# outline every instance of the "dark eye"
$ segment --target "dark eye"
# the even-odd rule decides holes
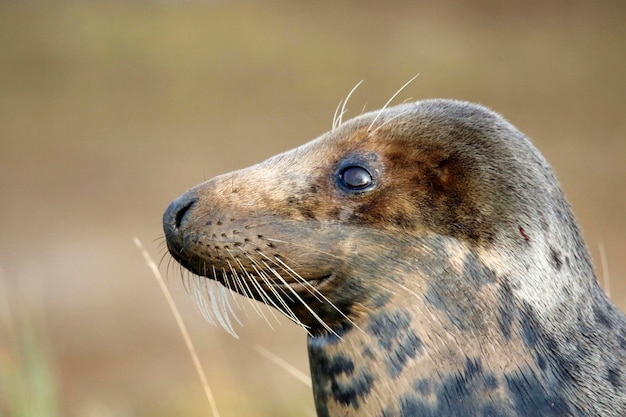
[[[360,195],[374,189],[377,185],[380,172],[380,164],[378,161],[378,156],[374,153],[357,153],[347,155],[337,163],[334,173],[334,181],[336,186],[342,193],[350,195]]]
[[[372,176],[368,170],[361,166],[348,166],[343,169],[340,173],[340,180],[343,186],[349,190],[363,190],[369,187],[373,182]]]

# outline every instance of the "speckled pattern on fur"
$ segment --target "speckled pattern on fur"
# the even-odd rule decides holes
[[[431,100],[405,104],[360,116],[337,126],[314,141],[249,168],[219,176],[193,188],[172,203],[163,217],[168,249],[176,260],[195,274],[221,282],[227,288],[275,307],[306,328],[316,410],[319,417],[505,416],[626,416],[626,318],[599,289],[590,258],[571,210],[549,165],[524,135],[494,112],[478,105],[448,100]]]

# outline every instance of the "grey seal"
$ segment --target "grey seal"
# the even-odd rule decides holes
[[[577,222],[550,166],[526,137],[499,115],[479,105],[449,100],[428,100],[394,106],[362,115],[337,126],[314,141],[249,168],[216,177],[187,191],[170,205],[163,218],[167,246],[173,258],[196,275],[220,282],[226,288],[275,307],[307,328],[309,357],[317,414],[321,417],[371,416],[382,417],[439,416],[626,416],[626,318],[601,291]]]

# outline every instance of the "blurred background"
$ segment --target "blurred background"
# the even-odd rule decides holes
[[[626,310],[626,118],[626,3],[618,1],[499,2],[251,1],[4,1],[0,8],[0,416],[210,416],[205,396],[176,324],[155,281],[132,239],[137,235],[157,261],[164,255],[160,216],[170,201],[188,188],[215,175],[249,165],[314,138],[330,128],[336,105],[361,78],[365,81],[350,100],[348,117],[382,106],[395,91],[417,72],[421,74],[396,100],[444,97],[476,101],[497,110],[527,134],[553,165],[581,223],[599,275],[608,274],[611,298]],[[168,274],[168,284],[188,325],[223,417],[314,415],[311,390],[255,351],[261,345],[307,373],[305,332],[286,321],[272,330],[254,314],[245,318],[239,341],[206,323],[195,310],[175,269]],[[603,246],[609,269],[600,266]]]

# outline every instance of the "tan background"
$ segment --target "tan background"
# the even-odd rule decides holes
[[[0,11],[0,293],[8,295],[19,334],[19,310],[42,319],[41,332],[47,339],[62,416],[210,416],[202,389],[163,296],[131,239],[138,235],[158,260],[163,255],[160,218],[169,201],[191,186],[214,175],[248,165],[312,139],[329,128],[336,105],[360,79],[366,80],[349,103],[350,116],[382,106],[396,89],[416,73],[422,75],[395,100],[447,97],[477,101],[497,110],[528,134],[554,167],[580,221],[600,274],[599,244],[605,244],[613,300],[626,309],[626,190],[626,7],[624,2],[460,2],[224,2],[163,0],[118,2],[2,1]],[[207,324],[194,310],[175,270],[168,280],[193,336],[223,416],[273,416],[314,415],[310,390],[252,350],[260,344],[306,371],[305,333],[288,322],[272,330],[256,317],[246,318],[240,341]],[[0,371],[18,362],[5,328],[0,337]],[[0,303],[7,327],[7,300]]]

